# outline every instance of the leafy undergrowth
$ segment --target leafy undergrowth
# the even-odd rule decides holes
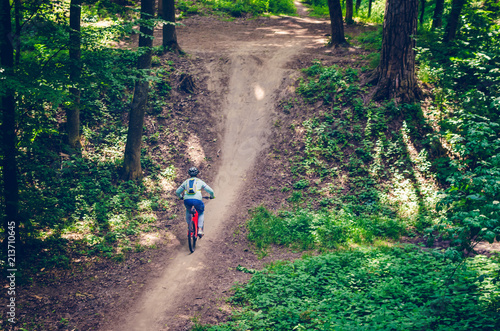
[[[368,91],[359,84],[360,69],[324,65],[316,60],[311,67],[304,69],[304,77],[300,79],[296,90],[300,97],[283,101],[281,105],[286,123],[275,124],[279,130],[285,131],[274,146],[270,155],[281,163],[282,173],[292,173],[289,182],[281,180],[282,187],[272,188],[288,194],[287,203],[292,210],[307,209],[311,219],[318,217],[318,208],[328,208],[331,212],[331,217],[347,218],[356,224],[366,224],[368,238],[373,238],[370,234],[394,238],[406,232],[422,231],[438,217],[434,210],[438,199],[439,183],[436,177],[437,165],[433,162],[437,153],[426,137],[427,124],[418,105],[405,105],[365,103],[361,96]],[[368,228],[377,228],[377,221],[383,229],[390,223],[393,230],[373,231]]]
[[[441,254],[424,252],[412,245],[401,247],[362,248],[325,254],[320,256],[306,258],[292,262],[275,262],[253,276],[247,285],[237,286],[231,301],[239,307],[229,322],[216,326],[196,327],[203,330],[395,330],[492,330],[500,328],[500,284],[493,281],[491,271],[499,269],[500,263],[480,256],[467,261],[467,268],[442,258]]]
[[[359,20],[364,22],[383,23],[383,18],[385,5],[385,1],[377,0],[369,1],[359,1],[359,6],[357,9],[355,6],[354,19]],[[303,3],[310,8],[310,16],[317,17],[325,18],[329,18],[328,0],[302,0]],[[345,17],[345,2],[341,0],[341,6],[343,14],[342,16]],[[369,3],[372,6],[369,9]]]
[[[388,239],[398,239],[406,230],[405,224],[391,217],[365,215],[360,217],[345,210],[331,210],[325,209],[317,210],[281,211],[276,215],[261,206],[252,211],[251,218],[247,223],[248,231],[248,237],[255,245],[259,254],[264,256],[270,244],[289,246],[299,250],[322,249],[332,249],[352,244],[373,243],[377,238]]]
[[[176,7],[180,12],[179,19],[191,15],[208,15],[213,14],[226,16],[230,19],[235,17],[256,16],[271,14],[275,14],[296,15],[296,9],[292,0],[216,0],[186,1],[180,0]]]

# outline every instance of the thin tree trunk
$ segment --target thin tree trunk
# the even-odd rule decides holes
[[[361,5],[361,1],[363,0],[356,0],[355,7],[355,12],[357,16],[358,12],[358,11]]]
[[[426,1],[427,0],[421,0],[420,2],[421,6],[420,21],[420,25],[423,25],[425,15]]]
[[[461,11],[466,1],[467,0],[453,0],[452,4],[452,8],[449,16],[448,21],[446,28],[444,39],[445,42],[449,42],[455,39],[458,27],[460,16]]]
[[[17,164],[16,157],[17,153],[16,144],[16,115],[14,90],[7,85],[4,92],[0,100],[0,112],[2,117],[1,130],[2,171],[3,179],[3,191],[5,207],[5,216],[3,225],[5,237],[3,242],[6,255],[9,241],[17,248],[20,248],[19,233],[19,193],[17,177]],[[10,79],[14,73],[14,52],[11,19],[11,13],[9,0],[0,0],[0,65],[5,71],[0,75],[5,79]],[[8,239],[13,232],[15,238],[14,242]],[[15,265],[8,264],[7,268],[15,269]],[[17,250],[16,253],[18,256],[21,250]]]
[[[127,141],[124,156],[124,163],[122,177],[125,180],[134,180],[142,177],[142,170],[140,161],[141,155],[141,147],[145,109],[147,101],[149,87],[149,83],[144,77],[140,77],[136,83],[130,113]],[[138,70],[147,71],[151,68],[153,37],[153,29],[143,25],[140,28],[141,34],[139,40],[139,50],[141,53],[138,60]],[[150,19],[154,17],[154,0],[142,0],[141,5],[141,19]]]
[[[353,18],[353,0],[346,0],[346,13],[345,20],[346,24],[352,24],[354,23]]]
[[[344,32],[343,22],[342,15],[342,11],[340,3],[340,0],[328,0],[328,4],[331,24],[331,45],[337,45],[341,44],[346,43]]]
[[[420,97],[421,92],[418,87],[415,72],[415,41],[413,37],[417,31],[418,0],[387,0],[386,5],[384,19],[383,39],[381,57],[379,66],[377,70],[378,74],[378,82],[374,97],[375,100],[389,99],[394,99],[398,102],[412,102]]]
[[[442,27],[442,17],[444,10],[444,0],[436,0],[434,12],[433,17],[432,29],[438,28]]]
[[[369,0],[368,13],[368,17],[371,17],[372,5],[373,0]]]
[[[175,19],[175,0],[160,0],[162,4],[161,18],[166,21],[171,22],[168,24],[163,24],[163,42],[162,44],[165,52],[170,50],[176,53],[183,53],[178,43],[176,34]]]
[[[81,74],[81,37],[80,33],[81,9],[81,0],[71,0],[70,7],[70,31],[69,36],[70,80],[76,87],[70,88],[70,93],[72,97],[72,103],[66,111],[67,117],[67,124],[68,142],[71,148],[81,148],[80,137],[80,97],[79,82]]]
[[[19,64],[20,60],[20,34],[21,26],[20,22],[21,18],[20,10],[21,4],[20,0],[15,0],[14,4],[15,8],[15,26],[16,30],[15,45],[15,64],[16,68]]]

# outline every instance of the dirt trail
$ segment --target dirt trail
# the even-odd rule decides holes
[[[174,330],[172,320],[192,296],[206,285],[207,274],[213,267],[212,262],[222,255],[214,249],[224,239],[220,235],[229,224],[233,208],[238,205],[238,194],[245,185],[251,185],[246,178],[259,153],[268,146],[267,137],[271,127],[271,117],[281,82],[293,72],[286,65],[306,49],[317,47],[326,42],[323,36],[324,22],[300,18],[265,18],[252,21],[223,22],[210,18],[201,18],[188,23],[178,30],[178,37],[184,50],[192,56],[203,57],[210,73],[209,90],[226,92],[220,113],[223,118],[221,130],[224,134],[220,153],[221,163],[218,174],[212,186],[216,193],[216,199],[207,203],[206,212],[206,237],[201,240],[195,253],[190,255],[184,245],[173,254],[165,271],[160,277],[149,282],[146,289],[136,303],[118,319],[108,324],[103,330]]]

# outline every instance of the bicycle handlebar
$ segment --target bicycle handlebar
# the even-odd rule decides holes
[[[206,199],[215,199],[215,197],[211,198],[213,197],[208,196],[204,196],[201,198]],[[183,200],[183,197],[178,198],[181,200]]]

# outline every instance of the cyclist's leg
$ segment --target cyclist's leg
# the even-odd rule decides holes
[[[193,206],[193,199],[187,199],[183,201],[186,209],[186,221],[188,225],[188,227],[191,221],[191,209]]]
[[[203,201],[199,200],[196,200],[196,202],[193,202],[193,204],[198,213],[198,228],[202,230],[203,232],[204,224],[204,209],[205,207]]]

